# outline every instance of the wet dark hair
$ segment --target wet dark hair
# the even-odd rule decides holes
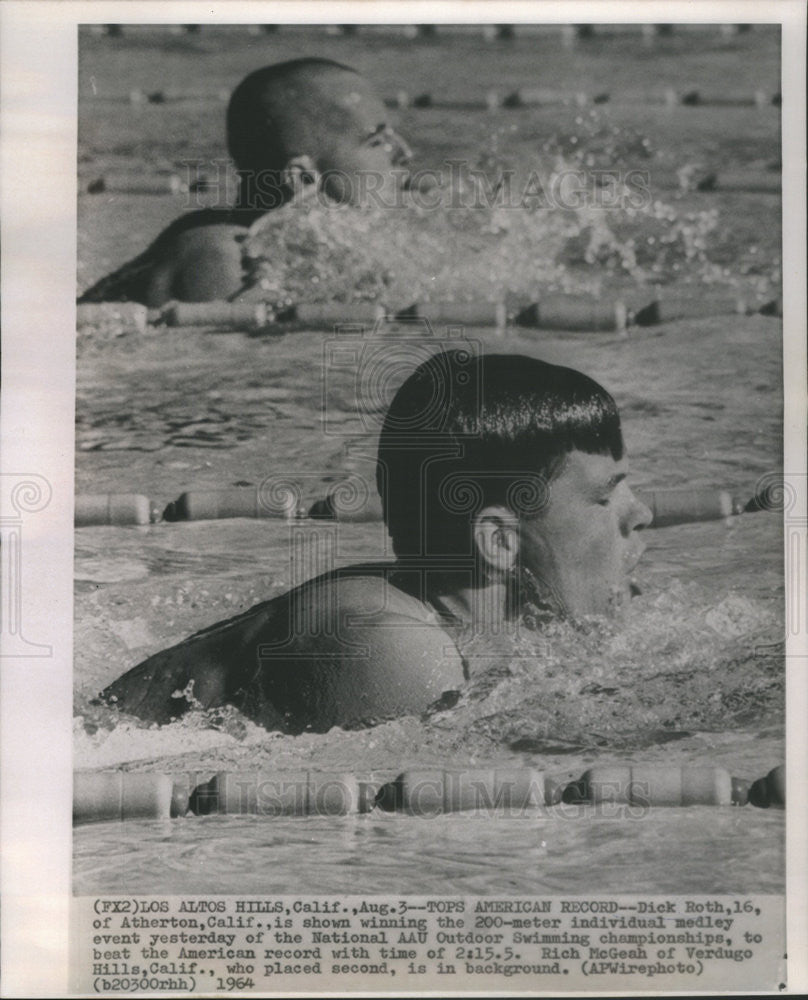
[[[419,366],[396,392],[385,418],[379,441],[376,476],[385,520],[397,557],[472,556],[473,552],[472,527],[475,514],[487,505],[503,505],[521,517],[537,515],[546,501],[546,486],[560,470],[565,456],[573,450],[622,458],[624,450],[619,414],[613,398],[597,382],[578,371],[520,355],[474,355],[469,351],[458,349],[437,353]]]

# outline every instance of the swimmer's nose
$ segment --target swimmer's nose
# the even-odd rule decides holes
[[[635,531],[646,527],[650,525],[653,519],[653,514],[649,507],[643,502],[630,490],[629,491],[631,504],[628,519],[628,525],[629,531]]]

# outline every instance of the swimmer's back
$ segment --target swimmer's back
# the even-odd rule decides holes
[[[352,567],[319,577],[232,620],[220,623],[139,664],[108,687],[101,696],[125,711],[164,724],[194,704],[205,709],[231,703],[264,727],[285,732],[325,731],[334,726],[360,726],[407,714],[420,713],[446,691],[459,689],[464,680],[464,665],[454,642],[430,607],[401,587],[401,575],[389,567]]]
[[[171,300],[199,302],[230,298],[241,290],[247,277],[243,257],[242,245],[251,225],[261,213],[248,210],[211,208],[188,213],[173,221],[143,253],[103,278],[80,296],[78,302],[130,301],[139,302],[150,308],[157,308]]]

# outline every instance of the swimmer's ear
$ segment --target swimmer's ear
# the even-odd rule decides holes
[[[316,190],[319,183],[319,175],[313,160],[307,155],[301,155],[292,158],[287,162],[282,172],[282,184],[291,190],[294,199],[308,191]]]
[[[519,554],[519,538],[518,523],[512,512],[503,506],[493,505],[484,508],[476,515],[473,526],[473,535],[477,553],[487,568],[499,574],[508,574],[516,568]]]

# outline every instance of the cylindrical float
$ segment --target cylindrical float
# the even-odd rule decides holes
[[[149,319],[149,314],[146,306],[135,302],[103,302],[99,303],[79,303],[76,308],[76,322],[78,328],[87,327],[107,327],[112,326],[119,327],[124,330],[141,333],[145,332]]]
[[[748,781],[735,777],[731,777],[731,800],[733,805],[744,806],[748,803],[749,799],[750,786]]]
[[[513,24],[484,24],[482,27],[482,36],[484,40],[490,42],[500,40],[509,41],[515,39],[515,30]]]
[[[490,104],[490,97],[493,92],[489,92],[483,100],[470,100],[448,97],[437,97],[428,93],[418,95],[411,100],[409,107],[416,109],[427,109],[465,111],[471,112],[492,110],[501,106],[497,96],[495,104]],[[388,101],[388,106],[395,106],[392,101]]]
[[[607,765],[588,769],[579,780],[567,786],[563,794],[564,802],[613,803],[640,807],[655,806],[727,805],[742,804],[746,801],[746,787],[744,782],[732,778],[724,768],[630,765]]]
[[[713,189],[723,191],[737,191],[747,193],[767,193],[780,195],[782,188],[781,177],[779,173],[758,171],[729,171],[725,172],[718,172]]]
[[[238,302],[212,301],[195,303],[187,302],[170,302],[162,309],[162,320],[168,325],[178,327],[200,327],[211,326],[229,330],[252,329],[264,327],[274,319],[266,303],[262,302]]]
[[[653,516],[651,527],[659,528],[673,525],[723,519],[741,512],[744,504],[734,498],[726,491],[713,488],[695,488],[693,489],[681,489],[661,490],[650,492],[637,491],[638,498],[650,508]]]
[[[387,811],[399,810],[415,815],[429,815],[467,810],[514,811],[554,804],[561,800],[561,788],[545,776],[544,772],[526,768],[498,769],[469,769],[459,770],[416,769],[404,772],[380,791],[378,799],[379,806]]]
[[[575,99],[570,95],[565,95],[557,91],[550,90],[546,88],[536,88],[524,87],[510,92],[502,99],[502,106],[508,108],[532,107],[564,104],[570,103]]]
[[[137,89],[131,91],[129,96],[130,102],[140,104],[146,103],[155,104],[161,104],[183,102],[192,102],[225,101],[229,99],[230,94],[229,90],[222,88],[216,91],[189,90],[174,88],[163,89],[145,92]]]
[[[73,824],[108,821],[118,821],[138,819],[167,819],[173,816],[183,815],[186,811],[187,799],[183,802],[181,787],[176,791],[172,780],[167,774],[112,771],[114,772],[76,772],[74,776],[73,797]]]
[[[499,93],[495,89],[491,89],[486,92],[485,99],[485,103],[488,110],[495,111],[504,106],[504,99],[500,97]]]
[[[746,300],[737,296],[704,296],[695,291],[692,295],[677,297],[659,297],[635,309],[630,318],[632,323],[641,326],[657,325],[673,321],[691,318],[699,319],[707,316],[730,315],[746,315],[750,311]]]
[[[692,89],[677,95],[678,103],[685,106],[736,107],[752,107],[761,105],[760,95],[756,92],[740,93],[735,94],[701,91],[696,89]]]
[[[362,523],[367,522],[376,522],[382,520],[382,510],[381,499],[377,494],[373,493],[359,500],[352,496],[343,497],[342,493],[338,490],[331,492],[323,499],[317,501],[309,508],[307,516],[312,519]]]
[[[152,505],[146,496],[135,494],[91,494],[89,495],[76,495],[74,509],[74,527],[110,525],[118,526],[131,525],[148,525],[153,519]]]
[[[279,325],[287,325],[314,330],[322,330],[341,325],[355,324],[360,325],[372,325],[385,317],[385,308],[381,303],[364,302],[350,303],[328,302],[320,303],[298,304],[278,314],[276,321]]]
[[[782,185],[779,171],[761,170],[746,170],[724,171],[710,167],[694,166],[686,166],[676,171],[660,169],[649,173],[650,188],[653,194],[671,191],[686,193],[736,192],[756,194],[780,194]]]
[[[644,44],[649,45],[655,42],[658,37],[669,37],[673,32],[673,25],[669,24],[643,24],[641,27],[641,33]]]
[[[404,109],[408,108],[410,105],[410,96],[406,90],[401,89],[397,91],[395,97],[384,99],[385,106],[393,108]]]
[[[627,323],[627,308],[622,301],[596,299],[585,296],[549,293],[542,296],[539,301],[523,309],[515,319],[516,325],[548,330],[561,330],[577,332],[625,332]]]
[[[752,783],[749,793],[749,800],[751,804],[760,808],[784,808],[786,803],[786,786],[785,765],[780,765],[773,769],[764,777]]]
[[[195,787],[190,797],[190,810],[197,815],[222,814],[279,816],[284,815],[346,815],[369,811],[374,805],[376,786],[372,783],[361,783],[354,775],[334,772],[291,771],[263,774],[219,773],[208,782]]]
[[[171,817],[183,817],[189,812],[189,802],[191,787],[188,775],[172,775]]]
[[[766,303],[758,308],[757,312],[761,315],[767,316],[782,317],[783,315],[783,303],[782,298],[778,297]]]
[[[419,318],[423,318],[434,324],[491,327],[498,329],[504,328],[507,322],[507,312],[504,302],[478,301],[480,302],[419,302],[395,313],[395,319],[405,321]]]
[[[163,519],[170,522],[234,518],[238,517],[259,518],[269,517],[292,518],[297,517],[297,497],[293,492],[283,493],[274,505],[259,487],[235,487],[227,490],[197,490],[185,492],[176,500],[167,505],[163,513]]]
[[[177,174],[168,175],[111,175],[93,179],[87,183],[85,189],[88,194],[111,193],[142,195],[177,195],[187,191],[187,186]]]

